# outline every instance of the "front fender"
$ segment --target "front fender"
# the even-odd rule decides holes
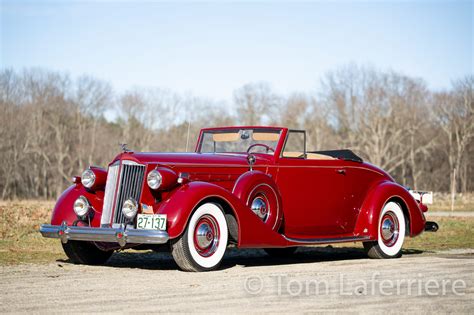
[[[383,207],[389,200],[394,198],[403,203],[408,213],[409,227],[409,235],[413,237],[423,232],[425,223],[426,221],[418,204],[407,190],[398,184],[390,181],[383,181],[376,184],[371,190],[364,201],[359,214],[354,233],[358,235],[368,236],[372,239],[377,239],[378,235],[378,223],[380,213]]]
[[[170,239],[177,238],[184,232],[188,221],[194,209],[203,201],[210,198],[218,199],[229,205],[235,215],[238,226],[238,247],[265,247],[284,246],[287,242],[282,236],[269,228],[238,198],[226,189],[211,183],[194,181],[186,184],[178,189],[165,201],[159,207],[157,213],[167,215],[168,224],[167,228]]]
[[[81,195],[87,198],[92,207],[92,212],[93,214],[91,222],[91,226],[96,227],[100,227],[100,222],[103,200],[103,191],[95,191],[97,192],[88,191],[85,187],[80,184],[76,184],[69,187],[61,194],[57,201],[53,210],[51,222],[52,225],[61,225],[62,221],[66,221],[68,225],[71,225],[78,219],[73,209],[74,202]]]

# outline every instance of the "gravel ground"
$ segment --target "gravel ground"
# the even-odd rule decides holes
[[[219,271],[204,273],[188,273],[179,271],[170,256],[165,253],[144,252],[115,254],[107,265],[98,267],[74,265],[66,261],[59,261],[46,265],[30,264],[0,267],[0,312],[56,313],[73,312],[228,312],[236,313],[275,312],[331,312],[346,311],[359,313],[366,312],[403,313],[474,313],[474,249],[434,253],[409,252],[400,259],[388,260],[373,260],[365,258],[363,250],[351,248],[311,247],[301,249],[289,259],[275,259],[267,257],[261,250],[229,250]]]

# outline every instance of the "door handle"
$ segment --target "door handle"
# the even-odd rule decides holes
[[[344,169],[337,169],[336,172],[341,175],[345,175],[346,174],[346,170]]]

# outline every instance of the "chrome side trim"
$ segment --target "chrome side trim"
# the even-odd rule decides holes
[[[370,237],[366,236],[343,237],[341,238],[329,238],[307,239],[302,239],[290,238],[283,235],[283,237],[287,240],[291,242],[305,244],[322,244],[337,243],[344,242],[361,241],[365,241],[370,240]]]
[[[68,226],[65,222],[61,225],[54,225],[44,224],[40,226],[40,232],[43,237],[60,239],[64,243],[70,240],[105,242],[110,242],[117,243],[123,247],[128,243],[139,244],[163,244],[169,241],[169,236],[166,231],[152,230],[143,230],[119,228],[98,228],[90,227]]]

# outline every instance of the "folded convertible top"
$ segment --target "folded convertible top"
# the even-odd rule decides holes
[[[353,161],[361,163],[364,161],[352,151],[350,150],[345,149],[343,150],[337,150],[317,151],[311,151],[307,153],[313,153],[331,156],[338,159]]]

